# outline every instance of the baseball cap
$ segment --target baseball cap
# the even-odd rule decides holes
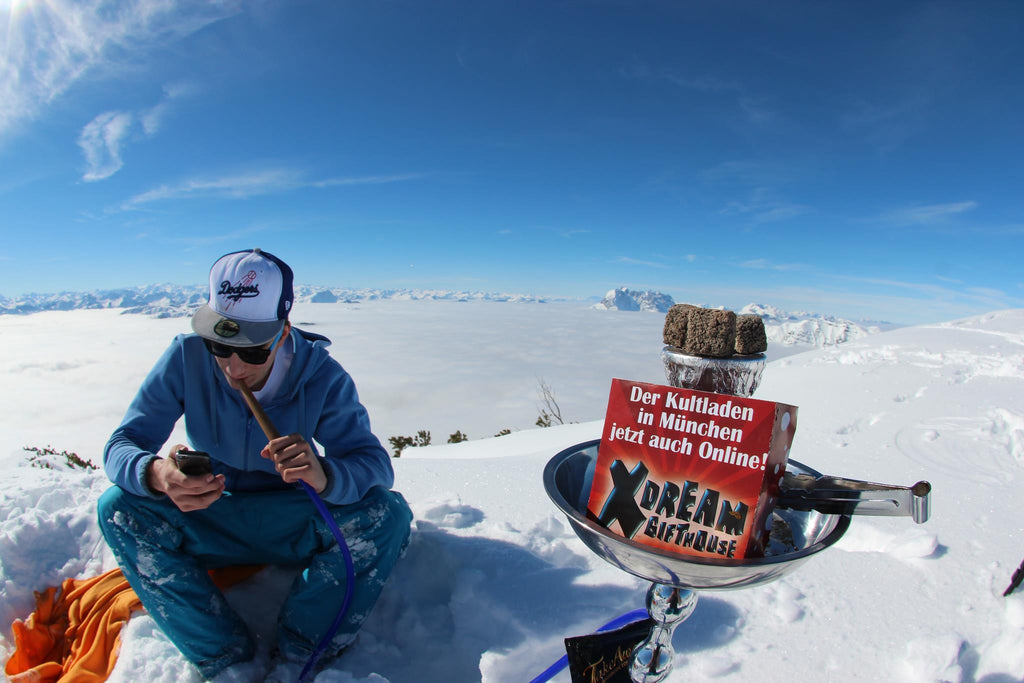
[[[293,302],[293,273],[289,266],[273,255],[258,248],[226,254],[216,261],[209,272],[210,294],[209,301],[194,313],[191,323],[193,330],[202,337],[225,344],[237,346],[258,346],[271,341],[283,327]]]

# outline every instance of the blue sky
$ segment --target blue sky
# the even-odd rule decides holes
[[[940,321],[1024,304],[1024,5],[1018,2],[723,2],[412,0],[338,1],[0,0],[0,295],[204,281],[210,263],[225,252],[258,245],[290,262],[300,283],[336,286],[442,288],[587,297],[618,286],[660,290],[680,301],[735,308],[754,301],[792,309],[907,323]]]

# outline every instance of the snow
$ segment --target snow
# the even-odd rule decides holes
[[[592,309],[583,304],[376,300],[354,304],[299,304],[292,321],[334,339],[333,353],[354,376],[380,439],[430,429],[436,446],[407,449],[395,463],[397,483],[415,511],[413,540],[352,650],[317,676],[318,683],[375,682],[529,681],[564,653],[563,638],[592,632],[604,622],[643,605],[647,585],[589,553],[547,497],[540,478],[545,463],[563,448],[598,437],[612,377],[664,383],[659,351],[662,316]],[[1020,681],[1024,675],[1024,590],[1002,597],[1024,552],[1024,310],[1011,310],[938,325],[901,328],[794,355],[772,355],[756,397],[799,405],[799,426],[791,457],[826,473],[905,486],[924,478],[933,484],[931,521],[917,526],[908,518],[856,517],[841,541],[776,582],[742,590],[701,593],[694,615],[676,629],[674,680],[767,681]],[[158,319],[102,308],[0,316],[0,475],[0,654],[10,654],[10,620],[29,615],[35,592],[70,577],[88,577],[115,566],[95,524],[95,501],[108,484],[102,472],[30,467],[25,447],[53,446],[99,463],[101,450],[143,377],[174,334],[188,330],[187,318]],[[143,613],[129,622],[112,682],[201,680]],[[287,570],[272,568],[230,591],[229,597],[260,638],[258,659],[227,676],[236,681],[263,679],[277,606],[289,582]],[[541,380],[551,387],[569,425],[535,429]],[[458,428],[472,440],[456,444],[442,443]]]

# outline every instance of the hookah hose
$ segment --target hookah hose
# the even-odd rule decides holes
[[[299,481],[300,485],[306,492],[330,529],[344,557],[347,572],[346,591],[342,605],[332,624],[322,638],[300,674],[299,682],[304,683],[318,660],[322,656],[348,610],[353,596],[354,567],[350,551],[338,526],[321,498],[305,481]],[[271,440],[280,437],[279,433],[248,387],[242,385],[239,390],[267,438]],[[647,609],[637,609],[621,615],[601,626],[597,632],[610,631],[645,618],[649,615]],[[562,657],[533,679],[529,683],[545,683],[568,666],[568,656]]]
[[[597,632],[603,632],[616,629],[631,623],[647,618],[649,615],[647,609],[637,609],[621,615],[610,621],[599,628]],[[532,683],[545,683],[568,666],[568,657],[564,655],[540,674],[529,682]]]
[[[346,570],[346,589],[342,605],[332,623],[317,645],[314,651],[300,673],[299,682],[304,683],[336,633],[350,606],[354,591],[354,566],[350,550],[337,524],[319,495],[304,481],[298,482],[310,498],[332,533],[344,558]],[[279,433],[248,387],[243,384],[239,389],[248,406],[268,439],[272,440],[279,437]]]

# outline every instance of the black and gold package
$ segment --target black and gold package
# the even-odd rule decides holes
[[[630,672],[631,652],[650,632],[653,623],[652,619],[644,619],[615,630],[584,636],[565,638],[565,644],[572,683],[631,683]]]

